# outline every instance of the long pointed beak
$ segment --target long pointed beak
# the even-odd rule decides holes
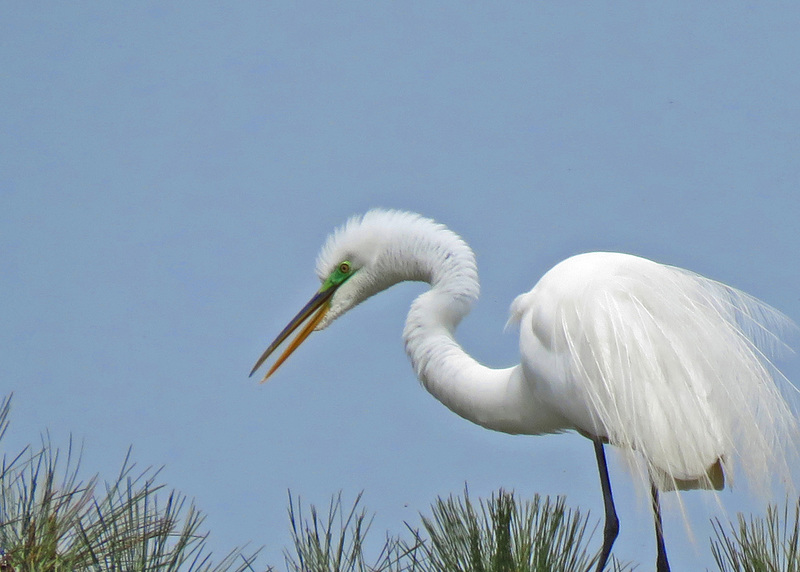
[[[302,309],[281,332],[260,357],[251,371],[250,376],[257,371],[269,357],[291,334],[307,320],[309,320],[302,329],[268,371],[261,382],[265,382],[302,343],[314,330],[330,308],[330,299],[337,287],[328,287],[319,291]]]

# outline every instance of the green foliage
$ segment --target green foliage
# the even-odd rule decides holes
[[[178,491],[167,492],[157,482],[158,470],[137,471],[128,453],[115,480],[101,484],[97,476],[80,480],[80,454],[70,441],[65,453],[54,447],[46,435],[38,449],[28,448],[13,456],[4,455],[0,467],[0,572],[252,572],[256,554],[245,556],[239,548],[215,564],[206,549],[207,534],[201,532],[204,516]],[[411,528],[412,542],[387,535],[376,558],[369,564],[364,551],[372,519],[361,506],[361,494],[349,508],[343,506],[341,494],[333,497],[326,512],[321,513],[312,505],[305,513],[300,502],[289,496],[289,516],[293,546],[284,552],[287,572],[574,572],[592,570],[597,557],[587,547],[597,526],[588,531],[588,518],[577,509],[568,509],[563,498],[535,497],[525,502],[502,490],[474,504],[466,490],[463,497],[440,498],[433,504],[431,516],[423,516],[421,530]],[[720,572],[800,572],[800,499],[792,506],[788,501],[782,510],[770,505],[764,518],[738,516],[737,524],[715,521],[711,550]],[[8,425],[9,397],[0,401],[0,440]],[[616,571],[632,569],[612,559],[610,568]]]
[[[716,538],[712,540],[712,553],[721,572],[800,572],[800,498],[790,513],[790,503],[786,502],[782,511],[775,505],[768,506],[765,518],[751,516],[747,519],[743,514],[738,515],[738,529],[730,522],[727,534],[718,519],[713,522]]]
[[[286,554],[287,571],[296,572],[530,572],[584,572],[592,568],[597,557],[587,554],[586,546],[592,535],[587,533],[587,519],[576,510],[567,509],[563,498],[552,500],[535,496],[532,502],[519,503],[511,492],[500,492],[474,506],[466,492],[463,498],[439,499],[432,507],[432,518],[422,517],[424,533],[413,529],[414,542],[410,543],[388,536],[374,564],[366,565],[363,546],[372,521],[360,506],[361,494],[348,511],[342,507],[341,494],[333,498],[324,517],[311,505],[309,517],[303,517],[301,505],[290,497],[289,514],[295,552]],[[614,561],[613,570],[624,570]]]
[[[205,549],[206,535],[199,532],[204,517],[184,496],[174,491],[168,493],[164,502],[156,493],[164,493],[156,482],[158,471],[148,470],[137,472],[128,454],[115,481],[100,486],[96,475],[83,482],[79,477],[80,454],[76,452],[71,441],[64,456],[45,436],[39,450],[27,449],[10,459],[4,456],[0,470],[0,570],[22,572],[104,572],[108,571],[219,572],[251,570],[252,556],[247,558],[238,550],[231,552],[218,564],[214,564]],[[9,398],[0,404],[0,436],[8,423]]]
[[[289,493],[289,517],[294,548],[294,553],[285,550],[286,569],[292,572],[387,572],[416,569],[412,561],[405,561],[409,554],[397,539],[388,536],[374,564],[367,565],[364,555],[364,543],[372,522],[372,517],[368,518],[365,510],[360,505],[362,494],[358,495],[351,508],[346,512],[342,506],[341,493],[332,498],[326,516],[322,516],[312,504],[309,509],[310,517],[305,517],[299,498],[296,502]]]
[[[480,501],[476,507],[465,490],[463,498],[440,499],[432,506],[433,516],[422,519],[428,539],[415,532],[419,548],[425,555],[423,568],[427,571],[478,572],[583,572],[591,568],[596,559],[586,550],[592,534],[587,534],[587,518],[577,509],[568,509],[562,496],[554,500],[537,495],[530,501],[518,501],[512,493],[501,490],[486,501]],[[614,562],[616,569],[622,568]]]

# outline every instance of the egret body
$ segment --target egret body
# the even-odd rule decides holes
[[[746,294],[690,272],[627,254],[598,252],[573,256],[555,266],[528,292],[516,297],[511,306],[511,321],[519,324],[521,364],[503,369],[487,368],[468,355],[454,339],[455,329],[480,294],[474,253],[458,235],[432,220],[407,212],[374,210],[350,220],[328,238],[316,262],[321,289],[280,334],[255,364],[254,372],[300,325],[304,327],[266,374],[267,379],[312,331],[320,330],[360,302],[402,280],[425,281],[432,287],[412,302],[403,333],[406,352],[422,385],[454,413],[483,427],[507,433],[536,435],[576,431],[593,441],[604,499],[605,517],[604,539],[596,570],[603,570],[619,529],[606,464],[604,444],[613,444],[642,458],[640,477],[650,488],[655,521],[658,571],[669,570],[661,527],[658,491],[699,488],[722,489],[736,459],[756,484],[789,475],[786,459],[797,434],[797,417],[779,387],[781,377],[766,357],[768,346],[780,343],[779,331],[789,322],[782,314]]]

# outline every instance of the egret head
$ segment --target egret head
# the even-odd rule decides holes
[[[328,237],[317,259],[317,274],[322,285],[310,300],[290,322],[266,350],[251,371],[251,376],[281,344],[299,327],[303,326],[296,337],[271,367],[262,381],[266,380],[313,331],[323,329],[340,316],[356,305],[400,280],[424,276],[413,268],[409,268],[407,262],[398,256],[399,237],[408,236],[408,227],[421,223],[434,223],[415,214],[396,211],[372,210],[361,216],[354,217]]]

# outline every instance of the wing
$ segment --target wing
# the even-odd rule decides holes
[[[785,453],[797,434],[796,418],[778,387],[780,376],[767,357],[765,350],[781,343],[777,332],[792,322],[772,308],[741,292],[686,271],[625,254],[591,253],[570,258],[550,270],[530,292],[519,297],[512,306],[512,314],[521,320],[521,352],[526,378],[542,396],[582,433],[607,439],[611,443],[643,454],[648,474],[667,476],[664,488],[682,488],[680,481],[697,481],[697,486],[712,486],[705,475],[721,461],[728,473],[731,457],[740,457],[756,481],[768,482],[771,470],[788,476]]]

